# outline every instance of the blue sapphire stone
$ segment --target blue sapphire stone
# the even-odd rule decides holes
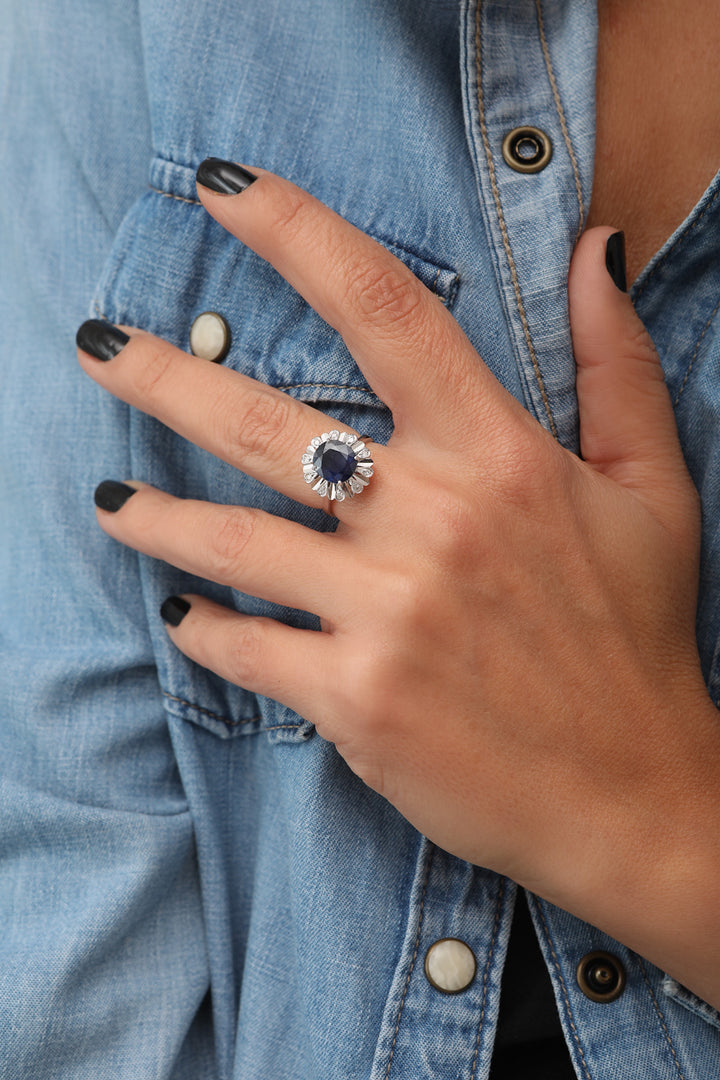
[[[352,476],[357,467],[357,461],[350,446],[337,440],[325,440],[315,451],[313,458],[313,465],[322,478],[330,483],[338,483],[346,481]]]

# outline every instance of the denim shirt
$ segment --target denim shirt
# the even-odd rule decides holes
[[[196,590],[249,613],[270,614],[302,627],[317,620],[196,579],[117,545],[95,526],[91,492],[106,477],[142,479],[181,496],[252,505],[325,529],[329,520],[244,476],[98,389],[76,366],[74,330],[89,313],[149,330],[186,349],[192,320],[206,309],[223,313],[233,333],[227,363],[385,442],[392,417],[368,386],[340,340],[270,267],[224,232],[197,202],[194,170],[208,154],[260,165],[294,180],[390,249],[446,304],[498,379],[570,450],[578,446],[575,374],[567,305],[567,266],[588,214],[593,174],[597,16],[593,0],[266,0],[8,1],[0,34],[0,166],[5,194],[0,210],[2,596],[0,688],[0,1076],[12,1080],[483,1080],[489,1069],[516,888],[511,882],[436,849],[361,781],[305,720],[196,666],[170,644],[157,611],[167,594]],[[720,1031],[716,1012],[625,946],[532,895],[529,905],[576,1073],[585,1080],[718,1080]],[[684,448],[704,506],[702,578],[697,631],[705,677],[714,700],[719,691],[720,606],[718,368],[720,176],[631,286],[631,296],[661,355]],[[470,945],[478,966],[472,983],[459,994],[442,993],[426,977],[423,958],[434,941],[451,936]],[[611,953],[626,971],[626,989],[612,1002],[591,1001],[577,984],[577,962],[596,949]],[[505,135],[527,124],[546,134],[553,157],[535,173],[519,172],[502,157]]]

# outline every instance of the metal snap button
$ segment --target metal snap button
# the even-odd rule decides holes
[[[622,993],[626,983],[626,975],[624,967],[618,958],[611,954],[603,951],[594,951],[584,956],[578,964],[576,974],[578,984],[584,995],[595,1002],[606,1003],[616,1000]]]
[[[466,989],[472,982],[476,973],[476,960],[473,952],[465,942],[455,938],[445,938],[437,941],[430,946],[426,954],[424,967],[427,979],[435,989],[448,994],[458,993]]]
[[[502,151],[505,162],[516,171],[523,173],[535,173],[544,169],[552,158],[553,148],[549,136],[541,130],[531,126],[523,126],[512,130],[505,136],[502,146]]]
[[[190,329],[189,340],[191,352],[198,357],[218,363],[224,359],[230,347],[231,335],[228,323],[219,313],[212,311],[206,311],[197,316]]]

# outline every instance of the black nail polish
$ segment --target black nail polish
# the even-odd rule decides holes
[[[190,609],[191,604],[181,597],[177,596],[171,596],[164,601],[160,610],[160,614],[163,621],[173,627],[177,627],[181,622]]]
[[[617,231],[609,237],[606,244],[606,267],[616,286],[623,292],[627,292],[625,252],[625,235],[623,231]]]
[[[115,357],[129,340],[128,336],[111,323],[103,320],[88,320],[79,327],[76,336],[76,344],[81,350],[102,361],[107,361]]]
[[[202,162],[197,170],[196,178],[198,183],[216,193],[227,194],[236,194],[243,191],[258,178],[237,164],[210,156]]]
[[[112,480],[105,480],[99,484],[95,491],[94,496],[95,503],[100,509],[111,512],[117,512],[137,490],[130,485]]]

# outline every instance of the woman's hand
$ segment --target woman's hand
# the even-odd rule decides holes
[[[183,501],[144,485],[115,513],[99,511],[100,526],[124,544],[237,590],[320,615],[324,632],[305,631],[226,610],[197,595],[170,637],[187,655],[231,681],[292,707],[335,744],[352,769],[433,840],[464,858],[510,876],[625,941],[709,998],[720,998],[717,975],[706,976],[707,948],[694,965],[673,929],[688,912],[688,891],[700,873],[707,901],[717,911],[720,871],[711,838],[720,826],[717,713],[706,695],[694,637],[699,541],[699,501],[684,464],[657,355],[626,294],[617,289],[604,266],[608,227],[589,230],[579,241],[569,276],[571,325],[576,356],[583,461],[563,450],[495,380],[446,309],[392,255],[308,195],[274,175],[262,171],[240,194],[219,194],[199,186],[201,202],[222,225],[272,264],[340,334],[376,392],[392,411],[396,430],[387,446],[372,445],[375,473],[366,492],[335,505],[338,532],[323,535],[255,509]],[[300,457],[312,437],[338,427],[330,417],[236,372],[194,359],[148,334],[129,330],[130,341],[106,364],[80,353],[81,366],[102,386],[243,471],[310,506],[323,502],[303,479]],[[694,929],[704,935],[705,909],[699,896]]]

